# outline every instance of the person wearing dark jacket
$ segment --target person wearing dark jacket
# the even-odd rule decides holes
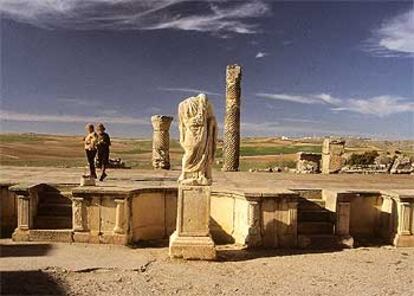
[[[98,165],[101,169],[101,175],[99,180],[102,181],[107,177],[106,170],[108,166],[109,162],[109,158],[111,141],[109,135],[104,131],[106,130],[103,124],[102,123],[98,123],[96,128],[97,132],[97,159]]]

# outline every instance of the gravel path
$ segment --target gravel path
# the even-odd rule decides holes
[[[398,249],[386,246],[354,249],[337,252],[311,253],[304,254],[299,251],[265,251],[249,252],[242,250],[229,250],[223,246],[219,252],[220,260],[216,262],[169,260],[166,247],[157,248],[151,247],[133,249],[121,246],[84,245],[80,244],[15,244],[7,240],[2,240],[0,266],[2,295],[187,295],[371,295],[414,295],[414,248]]]

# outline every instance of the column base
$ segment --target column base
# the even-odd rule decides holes
[[[393,245],[397,247],[414,247],[414,235],[401,235],[397,234],[394,239],[393,241]]]
[[[200,237],[192,236],[178,236],[176,231],[170,236],[169,251],[169,256],[172,258],[178,258],[198,260],[216,260],[216,252],[214,243],[211,236],[204,236]]]
[[[29,236],[30,238],[29,231],[30,230],[23,230],[16,228],[12,235],[12,240],[15,241],[29,241]]]
[[[354,246],[354,238],[350,235],[338,235],[337,238],[337,242],[341,245],[346,248],[353,248]]]

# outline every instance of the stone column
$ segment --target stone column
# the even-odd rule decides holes
[[[154,129],[153,135],[152,150],[152,164],[155,169],[170,169],[169,148],[169,130],[173,117],[160,115],[155,115],[150,118]]]
[[[350,203],[348,202],[338,202],[337,209],[336,233],[336,235],[341,236],[348,236],[349,234],[350,218]]]
[[[31,227],[31,222],[32,218],[31,217],[30,200],[30,196],[22,195],[17,195],[18,207],[18,223],[17,228],[20,230],[29,230]]]
[[[224,125],[223,152],[223,171],[239,171],[240,144],[240,106],[241,84],[241,67],[238,65],[228,65],[226,71],[226,105]]]
[[[115,226],[113,230],[114,233],[119,234],[124,234],[124,212],[125,200],[123,199],[115,199],[116,207],[116,213]]]
[[[248,235],[246,241],[246,242],[249,247],[253,247],[261,245],[262,242],[260,230],[260,205],[258,201],[254,200],[249,200],[248,203]]]
[[[85,230],[84,223],[84,204],[83,206],[84,199],[79,197],[73,197],[72,200],[72,217],[73,231],[77,232],[81,232]]]
[[[338,243],[339,243],[344,246],[352,248],[354,244],[354,242],[353,238],[350,234],[350,209],[350,202],[338,202],[337,206],[336,215],[336,224],[335,233],[337,237]]]
[[[214,159],[214,153],[216,145],[216,123],[212,106],[204,94],[201,94],[197,96],[188,98],[179,104],[179,114],[180,142],[184,150],[182,162],[182,173],[179,179],[177,207],[177,221],[176,231],[170,236],[169,251],[170,257],[175,258],[193,259],[212,260],[216,258],[215,246],[210,234],[209,226],[210,214],[210,202],[212,178],[211,169]]]
[[[411,206],[409,202],[401,202],[400,201],[399,206],[398,232],[399,235],[410,235],[412,234],[411,229]]]
[[[322,174],[330,174],[337,173],[341,170],[344,161],[343,158],[345,143],[345,141],[341,140],[335,140],[327,138],[323,141],[322,152]]]

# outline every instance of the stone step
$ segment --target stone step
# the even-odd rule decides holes
[[[60,216],[71,217],[72,215],[72,204],[60,203],[40,203],[38,207],[38,215],[41,216]]]
[[[332,235],[308,235],[302,234],[298,236],[298,247],[302,249],[334,249],[353,248],[353,239],[348,240],[341,238],[336,237],[338,236]]]
[[[34,229],[47,229],[51,230],[56,229],[72,229],[72,219],[70,215],[70,217],[64,216],[36,216],[34,220]]]
[[[334,224],[329,222],[299,222],[298,225],[298,234],[333,234],[334,228]]]
[[[69,243],[73,241],[72,236],[72,229],[47,230],[31,229],[29,232],[29,240],[32,241],[54,242],[69,242]]]
[[[320,199],[301,199],[300,201],[299,199],[298,208],[300,210],[315,210],[319,211],[320,210],[325,209],[325,201]]]
[[[72,195],[70,192],[40,192],[39,195],[39,203],[57,203],[70,204],[72,203],[71,199]]]
[[[332,217],[332,213],[326,210],[319,210],[321,211],[315,210],[308,211],[306,210],[299,210],[298,213],[298,221],[301,222],[331,222]]]

